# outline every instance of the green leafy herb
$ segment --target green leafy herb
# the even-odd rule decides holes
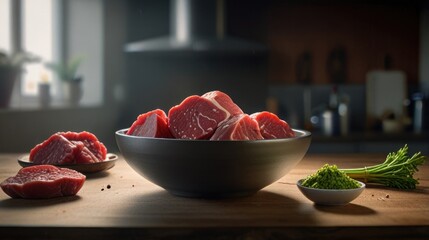
[[[16,52],[12,54],[9,55],[2,51],[0,51],[0,70],[5,70],[7,69],[15,71],[20,71],[25,63],[29,63],[36,62],[40,61],[40,58],[30,53],[24,52]]]
[[[408,155],[408,147],[406,144],[404,147],[393,153],[389,153],[386,158],[385,162],[377,165],[360,168],[348,169],[340,169],[352,178],[361,180],[367,183],[373,183],[395,188],[404,189],[414,189],[419,182],[413,177],[414,173],[418,171],[418,166],[424,164],[426,156],[422,156],[420,152],[416,153],[410,157]]]
[[[350,189],[359,188],[360,184],[355,180],[346,175],[343,171],[339,170],[336,165],[326,164],[315,173],[307,177],[302,183],[303,186],[312,188],[325,189]]]
[[[66,81],[80,81],[81,79],[76,75],[79,67],[83,60],[83,57],[79,56],[73,58],[66,62],[50,63],[46,63],[45,66],[49,68],[55,72],[61,80]]]

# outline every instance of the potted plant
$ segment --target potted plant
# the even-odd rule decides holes
[[[55,73],[56,73],[59,78],[63,83],[64,89],[64,97],[70,104],[74,105],[78,104],[83,95],[82,82],[82,77],[76,74],[79,67],[83,60],[83,57],[74,57],[65,62],[47,63],[45,64],[47,68],[51,69]]]
[[[25,63],[39,61],[39,58],[31,54],[23,52],[19,52],[15,53],[9,55],[4,52],[0,51],[0,108],[8,107],[9,105],[13,89],[15,82],[18,78],[18,77],[22,70]]]

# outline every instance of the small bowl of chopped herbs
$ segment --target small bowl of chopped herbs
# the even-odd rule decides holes
[[[310,175],[306,178],[302,179],[297,182],[298,189],[310,200],[319,205],[345,205],[357,198],[363,191],[365,187],[364,183],[351,178],[335,165],[326,164],[315,173]]]

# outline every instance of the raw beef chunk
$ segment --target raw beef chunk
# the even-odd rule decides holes
[[[145,137],[168,138],[173,138],[168,127],[168,119],[166,114],[163,110],[157,109],[152,111],[142,114],[138,116],[136,121],[135,121],[127,132],[128,135],[141,136]]]
[[[201,96],[209,100],[216,105],[221,109],[228,114],[230,114],[227,118],[231,116],[240,115],[238,114],[243,114],[243,112],[239,106],[234,103],[230,97],[226,94],[220,91],[212,91],[205,94]]]
[[[29,161],[40,164],[50,164],[59,165],[68,164],[91,163],[103,161],[106,157],[107,151],[106,147],[92,134],[88,132],[74,133],[76,132],[60,132],[53,135],[43,142],[35,146],[30,152]]]
[[[75,163],[75,156],[81,152],[83,145],[77,145],[71,142],[63,136],[58,134],[54,134],[42,143],[35,146],[30,152],[30,161],[35,163],[42,164],[71,164]]]
[[[180,104],[173,107],[168,111],[168,117],[163,110],[158,109],[139,115],[137,119],[128,130],[127,134],[130,135],[160,138],[195,139],[226,140],[250,140],[294,137],[295,133],[286,122],[278,118],[276,115],[269,112],[260,112],[249,115],[245,114],[232,100],[228,95],[220,91],[212,91],[206,93],[201,96],[193,95],[186,98]]]
[[[55,197],[76,195],[83,185],[86,179],[85,175],[73,170],[65,168],[60,168],[50,165],[39,165],[23,168],[14,176],[7,179],[1,183],[1,187],[6,194],[13,198],[51,198]]]
[[[236,115],[219,125],[219,126],[213,135],[209,140],[258,140],[263,139],[257,122],[251,118],[246,114],[242,114],[240,115]]]
[[[77,164],[90,163],[94,163],[99,162],[104,160],[97,157],[95,155],[92,151],[88,149],[83,142],[79,141],[70,141],[74,144],[81,150],[75,154],[74,162],[73,163]]]
[[[195,95],[189,97],[182,101],[182,103],[170,109],[168,115],[169,122],[168,122],[170,131],[175,138],[186,139],[209,139],[213,134],[219,125],[227,120],[231,117],[243,113],[241,109],[225,94],[218,91],[207,93],[200,97]]]
[[[283,120],[279,119],[280,118],[276,115],[270,112],[264,111],[265,112],[260,112],[250,115],[251,118],[254,119],[258,122],[261,132],[262,136],[266,139],[287,138],[294,137],[295,135],[294,131],[290,128],[289,124]]]
[[[103,143],[99,141],[95,135],[89,132],[84,131],[79,133],[68,131],[70,132],[60,132],[59,134],[64,136],[67,139],[75,143],[78,142],[82,142],[87,149],[83,149],[88,154],[92,153],[96,158],[96,159],[103,160],[106,158],[107,150]],[[97,160],[94,161],[98,162]]]

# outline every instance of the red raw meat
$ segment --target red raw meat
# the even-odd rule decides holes
[[[202,97],[194,95],[187,98],[178,105],[171,108],[168,114],[168,125],[171,133],[175,138],[186,139],[209,139],[213,134],[219,125],[233,116],[244,113],[226,94],[219,91],[214,91],[204,94]]]
[[[277,115],[270,112],[264,111],[262,112],[255,113],[249,116],[251,117],[251,118],[256,120],[258,122],[261,132],[262,136],[266,139],[286,138],[290,138],[295,136],[294,132],[286,121],[280,119]]]
[[[7,179],[1,183],[2,190],[8,195],[13,198],[49,198],[76,195],[78,191],[82,188],[86,178],[84,175],[74,170],[64,168],[60,168],[50,165],[37,165],[23,168],[19,171],[16,176]]]
[[[30,161],[35,163],[42,164],[71,164],[75,163],[75,155],[81,152],[83,145],[76,145],[68,140],[63,136],[58,134],[54,134],[42,143],[35,146],[30,152]]]
[[[246,114],[237,115],[232,117],[226,121],[219,125],[219,126],[213,135],[209,140],[258,140],[263,139],[257,122],[251,118]]]
[[[138,116],[136,121],[135,121],[127,132],[128,135],[141,136],[145,137],[168,138],[173,138],[168,127],[168,119],[166,114],[162,109],[157,109],[152,111],[142,114]]]
[[[210,91],[201,96],[209,100],[216,105],[221,109],[231,116],[233,116],[243,114],[243,112],[241,108],[233,102],[231,98],[226,94],[220,91]]]
[[[57,165],[70,164],[91,163],[104,161],[106,157],[107,151],[106,147],[91,133],[87,132],[76,133],[74,132],[60,132],[53,135],[43,142],[35,146],[30,152],[29,161],[40,164],[52,164]]]
[[[69,132],[71,131],[67,132],[61,132],[57,134],[63,135],[66,139],[67,139],[73,142],[78,142],[78,141],[82,142],[87,149],[87,150],[84,151],[90,150],[88,151],[95,155],[96,159],[104,160],[106,157],[107,153],[107,149],[104,145],[104,144],[99,141],[95,135],[89,132],[85,131],[79,133],[75,132]]]
[[[95,155],[89,148],[85,146],[84,142],[80,141],[70,141],[74,144],[81,150],[75,154],[73,163],[75,164],[94,163],[103,161],[105,159],[101,159],[96,156]]]

